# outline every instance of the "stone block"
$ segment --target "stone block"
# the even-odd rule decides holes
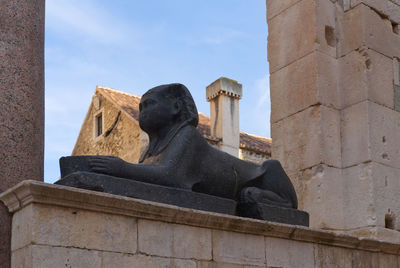
[[[369,226],[371,227],[366,227],[354,229],[344,232],[349,235],[354,236],[361,238],[378,239],[376,240],[386,241],[394,244],[398,244],[398,241],[400,241],[400,233],[399,231],[386,228],[382,227],[373,227]]]
[[[387,15],[387,6],[389,5],[386,3],[390,1],[388,0],[351,0],[351,8],[353,8],[362,3],[363,4],[370,7],[374,9],[378,12],[383,15]]]
[[[213,230],[212,237],[213,241],[212,245],[213,253],[213,260],[216,262],[222,262],[236,264],[243,264],[257,266],[265,266],[265,248],[264,237],[262,236],[222,231]]]
[[[303,0],[268,0],[266,1],[267,7],[267,20],[270,20],[279,14],[295,4]]]
[[[391,2],[400,6],[400,0],[390,0]]]
[[[152,256],[138,255],[125,254],[117,253],[104,252],[102,262],[102,268],[114,267],[123,268],[142,268],[146,267],[157,268],[196,268],[196,263],[191,260],[185,260],[169,258],[161,258]]]
[[[81,249],[61,247],[57,247],[36,245],[32,245],[12,252],[12,268],[40,268],[69,267],[101,268],[101,253],[97,251]]]
[[[393,64],[394,80],[394,85],[400,86],[400,60],[398,58],[394,58],[393,60]]]
[[[343,176],[342,178],[341,169],[330,167],[326,165],[317,165],[317,166],[302,172],[301,182],[302,188],[296,193],[299,197],[302,208],[310,213],[310,226],[315,228],[326,229],[343,229],[344,225],[345,225],[344,212],[345,207],[343,202],[345,186]]]
[[[394,76],[392,59],[385,56],[370,49],[354,51],[339,59],[339,74],[340,80],[339,84],[342,95],[342,103],[343,107],[347,107],[365,100],[369,100],[393,109],[393,93],[393,76]]]
[[[18,249],[23,248],[31,244],[32,240],[32,227],[33,223],[30,221],[34,218],[33,209],[33,205],[30,205],[18,211],[12,216],[12,233],[20,235],[11,235],[11,250],[14,251]]]
[[[314,245],[309,243],[305,243],[294,241],[269,237],[265,237],[266,251],[266,257],[267,267],[280,267],[284,268],[301,267],[314,267]]]
[[[281,68],[290,64],[316,50],[320,51],[335,58],[336,56],[336,45],[335,10],[335,4],[328,0],[302,0],[288,8],[277,16],[269,20],[268,52],[268,57],[270,64],[270,73],[273,73]]]
[[[183,259],[212,260],[211,230],[202,228],[198,228],[182,225],[171,224],[153,221],[139,220],[138,226],[139,252],[151,255],[166,257],[185,258]]]
[[[398,24],[400,23],[400,6],[390,1],[387,1],[387,14],[390,20],[390,21],[394,22]]]
[[[379,254],[377,253],[368,252],[366,251],[355,250],[353,251],[352,252],[352,268],[371,268],[382,267],[380,266],[379,265]]]
[[[334,167],[341,167],[340,128],[340,111],[326,107],[322,105],[316,105],[308,108],[291,116],[272,124],[272,138],[274,142],[272,144],[272,158],[280,161],[286,172],[291,173],[312,167],[321,163],[327,164]]]
[[[365,5],[370,7],[378,12],[382,17],[386,17],[391,21],[395,23],[400,23],[400,1],[398,0],[351,0],[352,2],[352,7],[354,7],[362,3]]]
[[[11,268],[33,268],[32,263],[32,247],[30,246],[25,246],[27,247],[22,248],[12,251],[11,258]]]
[[[395,85],[394,88],[394,110],[398,112],[400,112],[400,87],[399,85]]]
[[[352,51],[366,47],[370,48],[391,58],[395,56],[400,57],[400,36],[394,33],[392,25],[389,20],[382,16],[373,9],[363,4],[360,4],[345,13],[338,13],[338,35],[339,39],[338,46],[338,56],[340,57],[346,55]],[[378,0],[372,0],[377,3],[384,1]]]
[[[397,268],[398,266],[398,256],[395,255],[385,254],[380,253],[379,256],[379,267],[392,267]]]
[[[18,248],[28,241],[33,244],[39,244],[53,246],[59,246],[85,248],[100,250],[132,253],[136,252],[137,242],[137,228],[136,219],[123,216],[91,212],[79,209],[54,207],[47,205],[33,205],[30,214],[20,216],[19,222],[15,231],[27,232],[27,238],[21,239],[15,237],[12,243],[14,248]]]
[[[385,215],[390,214],[396,219],[397,215],[400,215],[400,207],[398,203],[400,196],[400,182],[398,179],[400,176],[400,170],[373,162],[361,164],[343,170],[343,176],[345,184],[343,201],[346,205],[344,215],[346,229],[378,226],[384,228],[385,226]],[[395,229],[399,229],[399,223],[397,219],[393,223]]]
[[[352,251],[348,249],[343,248],[326,246],[322,245],[316,245],[315,250],[315,267],[352,267]]]
[[[398,142],[400,139],[400,124],[393,122],[400,122],[400,114],[393,110],[369,101],[365,101],[347,108],[342,111],[342,166],[347,167],[368,161],[373,161],[397,168],[400,168],[400,145]]]
[[[319,52],[314,52],[285,67],[270,75],[271,88],[270,86],[271,96],[271,122],[276,122],[288,116],[303,110],[309,107],[320,103],[328,107],[340,108],[340,98],[337,83],[337,61],[331,57]]]
[[[335,58],[337,57],[337,53],[336,49],[337,45],[336,15],[336,6],[334,2],[330,0],[315,0],[316,6],[316,25],[314,26],[316,30],[316,49],[321,52]]]
[[[197,268],[242,268],[246,267],[251,268],[259,268],[256,266],[245,266],[241,264],[237,264],[218,262],[197,262]]]

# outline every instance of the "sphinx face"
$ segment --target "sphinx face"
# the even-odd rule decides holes
[[[148,133],[153,133],[161,129],[174,123],[174,105],[173,101],[169,99],[164,97],[162,93],[156,91],[152,92],[149,92],[142,96],[139,106],[139,124],[142,130]]]

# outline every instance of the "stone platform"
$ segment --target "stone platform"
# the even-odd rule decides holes
[[[65,170],[67,165],[59,165],[65,168],[61,168],[62,174],[69,173],[55,184],[73,187],[124,196],[188,208],[232,215],[238,215],[244,217],[253,218],[270,221],[296,225],[309,226],[309,217],[308,213],[294,209],[285,208],[261,204],[238,204],[233,200],[195,192],[182,189],[168,187],[115,177],[107,175],[89,172],[82,172],[82,171],[70,173]],[[80,165],[85,164],[85,161],[75,161]]]
[[[333,267],[356,268],[397,268],[399,264],[400,245],[386,242],[349,236],[303,227],[269,222],[179,207],[115,195],[32,181],[25,181],[1,194],[0,198],[12,214],[12,268],[83,267],[87,268],[130,267],[142,267],[207,268],[306,268]]]

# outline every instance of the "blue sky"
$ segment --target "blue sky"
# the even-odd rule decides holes
[[[46,34],[45,51],[46,91],[45,174],[45,182],[54,182],[59,176],[58,158],[62,156],[70,155],[76,140],[96,86],[100,85],[113,88],[137,95],[143,94],[147,89],[162,84],[176,82],[185,84],[192,93],[199,111],[209,115],[209,104],[205,99],[205,87],[223,75],[243,84],[243,97],[240,103],[240,127],[242,131],[270,137],[269,119],[270,115],[269,82],[267,56],[267,32],[265,0],[71,0],[46,0]]]

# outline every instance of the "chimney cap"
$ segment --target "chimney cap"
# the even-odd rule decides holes
[[[222,95],[226,95],[234,98],[239,99],[242,97],[242,84],[241,84],[234,80],[225,77],[221,77],[215,81],[206,88],[206,93],[207,101],[210,101],[218,96]]]

